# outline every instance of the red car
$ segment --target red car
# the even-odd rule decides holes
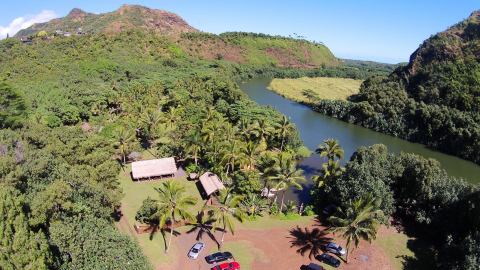
[[[240,266],[238,262],[232,261],[234,262],[226,262],[216,266],[212,267],[211,270],[239,270],[240,268]]]

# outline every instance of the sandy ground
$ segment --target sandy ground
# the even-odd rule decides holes
[[[291,239],[290,230],[297,227],[293,226],[290,228],[275,228],[266,230],[252,229],[239,229],[234,236],[228,235],[225,239],[225,243],[240,241],[244,243],[250,243],[254,248],[253,252],[255,255],[251,267],[247,266],[242,266],[242,270],[270,270],[274,269],[289,270],[299,269],[301,265],[313,262],[321,264],[312,257],[311,261],[308,257],[308,252],[303,256],[297,253],[297,247],[291,247]],[[206,237],[202,240],[206,245],[206,249],[202,252],[197,260],[191,260],[186,256],[188,251],[195,242],[196,234],[183,234],[174,240],[173,244],[179,246],[179,257],[174,264],[157,266],[156,270],[179,270],[183,269],[194,270],[209,270],[214,265],[209,265],[205,262],[204,257],[213,252],[217,251],[216,244],[210,239]],[[385,253],[377,246],[364,242],[350,255],[348,264],[342,262],[340,269],[372,269],[381,270],[394,269]],[[311,230],[315,228],[324,229],[313,223],[306,225],[297,224],[301,229],[308,228]],[[343,245],[344,241],[332,235],[328,235],[338,243]],[[384,233],[390,233],[389,229],[385,228],[379,231],[379,237]],[[217,239],[221,239],[220,234]]]

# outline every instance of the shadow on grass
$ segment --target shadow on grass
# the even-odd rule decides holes
[[[291,247],[295,247],[298,248],[296,252],[303,256],[308,253],[309,260],[320,254],[324,245],[333,240],[332,238],[325,236],[328,234],[325,230],[321,230],[318,228],[311,229],[307,228],[302,229],[298,226],[290,231],[290,236],[287,238],[290,238]]]
[[[435,257],[434,251],[430,245],[419,239],[410,239],[407,243],[407,247],[414,253],[414,257],[408,256],[400,256],[402,259],[403,269],[408,270],[422,270],[435,269],[435,266],[433,258]]]

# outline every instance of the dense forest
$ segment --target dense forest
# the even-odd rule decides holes
[[[474,12],[469,18],[453,26],[446,31],[433,36],[424,42],[412,55],[408,65],[400,66],[388,76],[378,76],[370,78],[364,82],[358,94],[351,97],[349,101],[320,101],[312,106],[315,110],[338,118],[353,123],[382,132],[424,144],[449,154],[456,155],[480,164],[480,74],[480,63],[479,59],[480,51],[479,41],[480,37],[480,12]]]

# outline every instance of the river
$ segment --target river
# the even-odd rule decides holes
[[[449,155],[432,150],[421,144],[414,143],[367,129],[362,127],[344,122],[339,120],[313,111],[307,106],[289,100],[267,89],[271,79],[265,78],[258,78],[240,84],[240,88],[253,100],[262,105],[270,105],[291,119],[296,126],[305,145],[312,151],[327,138],[333,138],[339,141],[345,152],[345,158],[348,160],[355,150],[361,146],[367,146],[379,143],[385,144],[390,151],[398,153],[402,151],[418,154],[428,158],[433,158],[439,161],[444,169],[451,175],[463,178],[469,182],[477,184],[480,182],[480,167],[474,163]],[[300,166],[305,172],[308,181],[303,191],[292,191],[286,196],[288,200],[307,201],[309,190],[312,184],[310,178],[321,165],[321,159],[315,154],[301,162]]]

